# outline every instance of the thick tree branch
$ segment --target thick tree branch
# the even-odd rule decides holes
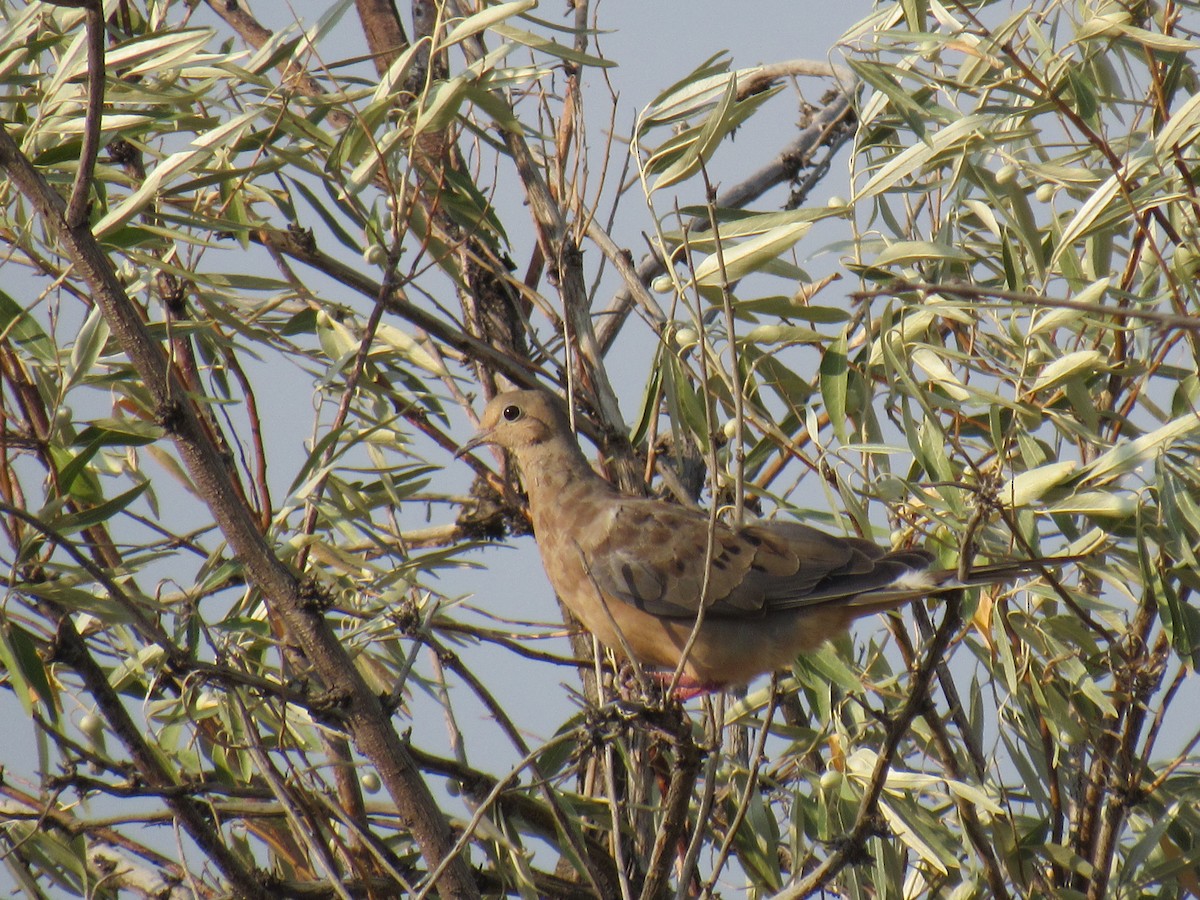
[[[407,48],[409,41],[399,17],[394,0],[355,0],[355,5],[369,50],[375,58],[377,71],[381,74],[386,72],[391,60]]]
[[[359,750],[374,764],[431,868],[438,866],[451,846],[449,826],[378,701],[321,615],[307,603],[296,576],[275,555],[259,530],[258,522],[245,503],[177,375],[118,280],[111,264],[88,229],[67,227],[65,204],[28,161],[6,129],[0,129],[0,165],[36,210],[45,227],[52,233],[88,284],[118,343],[133,365],[155,405],[158,419],[172,438],[196,488],[209,507],[251,581],[286,624],[291,637],[303,649],[332,696],[341,705],[343,720]],[[475,897],[479,895],[468,866],[458,857],[444,868],[444,880],[438,887],[444,897]],[[254,880],[246,880],[247,891],[255,886]]]

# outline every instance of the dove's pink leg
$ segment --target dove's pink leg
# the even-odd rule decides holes
[[[673,694],[674,698],[681,703],[702,695],[715,692],[723,689],[725,685],[718,683],[701,681],[685,674],[680,677]],[[673,672],[654,671],[649,673],[650,677],[665,687],[671,683]]]

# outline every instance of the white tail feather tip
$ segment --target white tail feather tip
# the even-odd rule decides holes
[[[928,570],[912,570],[898,577],[888,588],[892,589],[921,591],[933,589],[936,585]]]

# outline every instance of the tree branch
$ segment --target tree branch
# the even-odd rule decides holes
[[[80,227],[87,219],[92,179],[99,147],[104,95],[105,61],[105,36],[102,4],[97,0],[89,0],[84,6],[88,49],[87,54],[87,101],[78,167],[65,218],[69,228]]]
[[[240,494],[186,391],[117,278],[114,269],[88,229],[67,227],[63,202],[29,162],[4,127],[0,129],[0,165],[33,206],[49,232],[54,235],[88,284],[114,335],[153,400],[159,422],[172,437],[193,482],[213,514],[251,581],[286,624],[291,637],[302,647],[333,697],[343,704],[345,722],[359,750],[372,761],[432,869],[439,865],[451,847],[449,826],[375,696],[320,613],[309,605],[294,574],[282,563],[267,544],[251,511],[239,500]],[[445,867],[445,880],[439,887],[444,896],[469,898],[479,896],[471,872],[460,856]],[[234,870],[249,890],[259,891],[258,883]]]

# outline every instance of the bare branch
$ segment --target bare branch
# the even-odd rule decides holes
[[[68,227],[75,228],[83,224],[87,219],[92,178],[98,153],[104,96],[105,58],[103,9],[99,0],[90,0],[84,4],[87,41],[87,101],[78,170],[65,217]]]

